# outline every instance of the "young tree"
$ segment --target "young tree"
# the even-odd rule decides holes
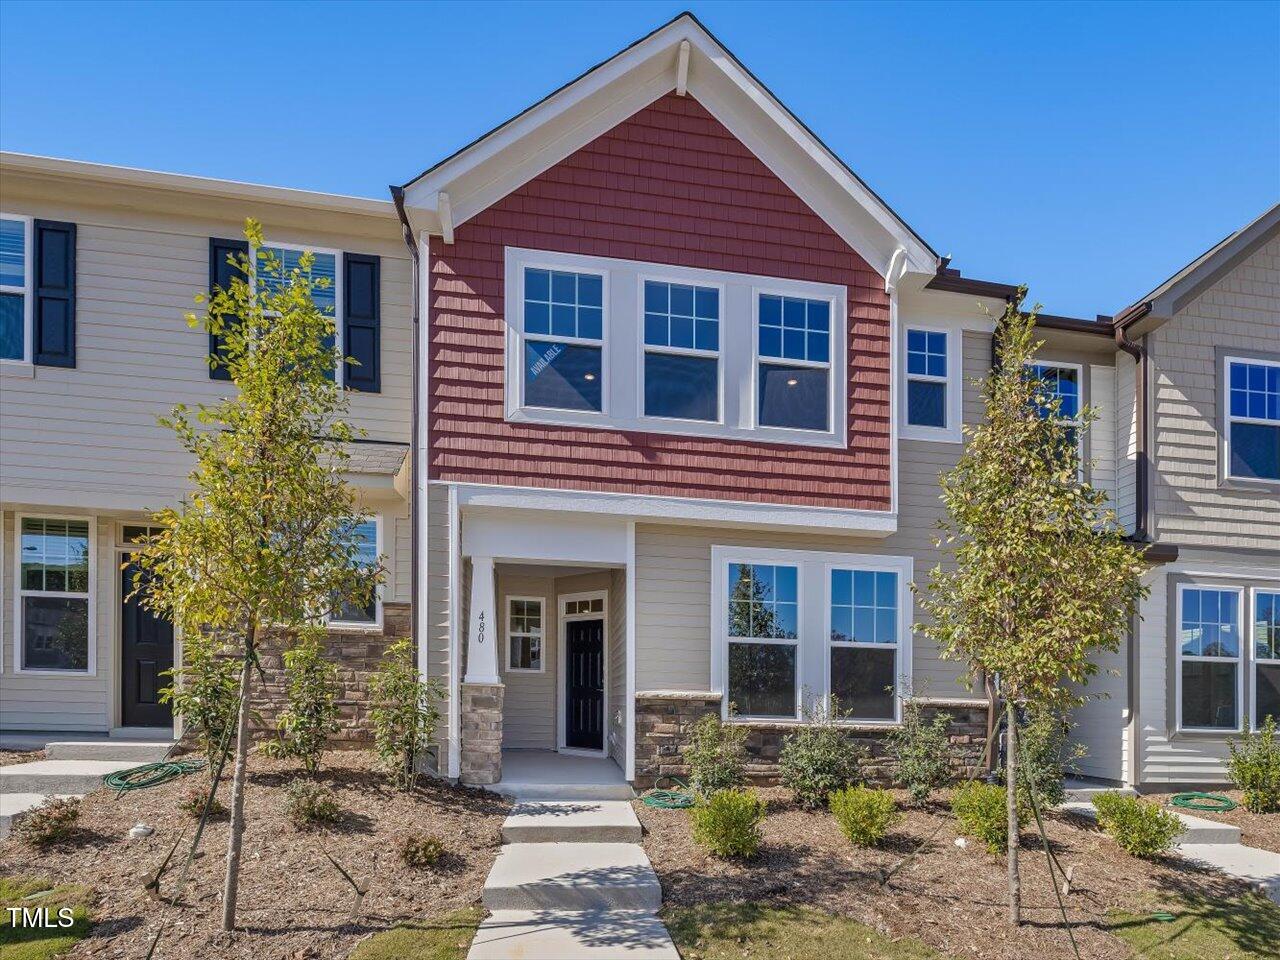
[[[938,642],[944,656],[967,662],[971,676],[997,677],[1007,713],[1006,766],[1010,923],[1020,923],[1017,791],[1018,745],[1016,715],[1018,708],[1064,711],[1081,700],[1072,690],[1098,672],[1090,656],[1097,651],[1115,651],[1145,590],[1141,580],[1144,567],[1140,550],[1127,541],[1104,494],[1081,481],[1078,440],[1096,414],[1087,408],[1074,418],[1064,415],[1052,382],[1035,376],[1031,365],[1040,344],[1034,340],[1034,315],[1021,312],[1021,293],[995,325],[1000,362],[982,385],[985,421],[965,431],[968,442],[957,466],[942,478],[942,497],[948,512],[940,544],[954,555],[955,566],[933,568],[919,599],[932,621],[921,631]]]
[[[188,325],[205,330],[221,342],[210,365],[226,369],[235,388],[231,397],[192,411],[182,404],[160,422],[171,428],[195,464],[190,476],[193,492],[176,507],[157,511],[152,520],[161,530],[143,543],[137,560],[143,571],[134,583],[145,605],[171,620],[182,635],[211,637],[240,662],[234,769],[222,923],[225,930],[234,929],[244,818],[244,796],[252,680],[264,631],[290,636],[305,632],[339,601],[366,604],[383,572],[361,564],[348,532],[360,513],[342,476],[346,456],[341,445],[355,434],[344,421],[345,399],[335,381],[334,316],[314,303],[313,289],[325,289],[329,280],[310,276],[314,258],[307,253],[289,270],[264,246],[261,226],[250,219],[244,228],[250,251],[229,258],[235,272],[229,286],[195,298],[206,307],[203,315],[188,314]]]

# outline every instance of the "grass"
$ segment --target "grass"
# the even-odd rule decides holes
[[[669,908],[662,916],[681,955],[687,960],[739,960],[748,949],[752,960],[945,960],[942,956],[918,941],[906,939],[895,941],[862,924],[806,907],[768,907],[755,904],[723,903],[695,907]]]
[[[1280,907],[1259,895],[1247,895],[1226,900],[1182,899],[1163,910],[1164,918],[1151,914],[1140,915],[1114,912],[1108,916],[1108,929],[1133,949],[1135,958],[1143,960],[1202,960],[1208,958],[1228,957],[1232,960],[1267,960],[1275,957],[1280,938]]]
[[[45,881],[8,877],[0,879],[0,955],[6,960],[51,960],[64,954],[88,934],[90,926],[87,909],[90,893],[86,887],[71,885],[54,885]],[[59,909],[67,907],[72,909],[73,924],[68,927],[15,926],[10,920],[9,907],[21,907],[29,909],[46,908],[56,924]]]
[[[350,955],[349,960],[464,960],[477,928],[487,913],[482,907],[472,906],[459,909],[431,920],[406,923],[362,941]]]

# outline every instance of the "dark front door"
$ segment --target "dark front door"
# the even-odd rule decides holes
[[[599,750],[604,746],[604,654],[603,619],[566,622],[566,747]]]
[[[168,727],[173,724],[170,705],[159,702],[160,690],[171,681],[161,673],[172,668],[174,659],[174,637],[172,624],[144,608],[137,598],[128,599],[134,588],[134,579],[138,569],[132,562],[121,571],[121,616],[122,724],[126,726]]]

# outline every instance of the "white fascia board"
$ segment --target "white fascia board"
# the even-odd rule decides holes
[[[497,485],[459,483],[451,485],[457,490],[457,503],[464,508],[489,508],[605,515],[627,520],[779,530],[798,530],[860,533],[870,537],[886,537],[897,531],[897,515],[892,512],[663,496],[546,489]]]

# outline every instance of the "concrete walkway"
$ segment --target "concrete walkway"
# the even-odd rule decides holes
[[[662,901],[661,886],[640,843],[642,829],[628,800],[563,799],[550,800],[520,799],[503,825],[504,843],[484,887],[483,902],[491,913],[478,929],[467,960],[677,960],[679,955],[656,912]]]

